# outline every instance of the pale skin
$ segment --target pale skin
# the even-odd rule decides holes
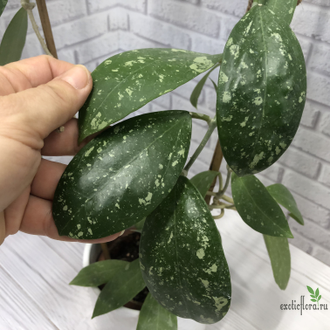
[[[40,56],[9,64],[0,68],[0,245],[7,236],[15,234],[19,231],[35,235],[43,235],[57,240],[86,242],[59,235],[52,216],[52,202],[57,184],[66,166],[62,164],[42,159],[42,155],[49,156],[74,155],[87,141],[78,146],[78,131],[77,120],[73,117],[84,103],[92,88],[92,79],[90,73],[85,67],[57,60],[49,56]],[[88,241],[95,243],[107,242],[121,235],[118,233],[102,239]],[[60,133],[57,128],[63,125],[65,130]]]

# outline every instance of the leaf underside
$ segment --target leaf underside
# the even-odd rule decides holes
[[[86,137],[101,130],[125,117],[143,106],[152,100],[171,91],[209,69],[221,60],[221,55],[211,55],[176,49],[142,49],[125,52],[114,56],[106,60],[97,67],[92,74],[93,80],[93,89],[86,102],[79,113],[79,141],[81,141]]]
[[[198,191],[187,178],[181,176],[170,194],[157,208],[154,212],[147,217],[142,233],[140,245],[140,258],[142,274],[150,292],[159,303],[174,314],[181,317],[194,319],[198,322],[210,324],[221,320],[228,311],[231,298],[231,289],[229,269],[223,251],[220,236],[213,219],[204,200]]]
[[[191,135],[191,117],[187,111],[164,111],[135,117],[115,125],[92,140],[75,156],[66,169],[60,180],[55,193],[53,205],[53,215],[59,234],[81,239],[92,239],[104,237],[118,232],[131,226],[140,221],[153,211],[172,189],[176,182],[185,164],[189,148]]]
[[[291,268],[291,262],[290,251],[288,241],[288,239],[284,237],[274,237],[266,235],[263,235],[266,246],[271,263],[274,277],[275,281],[282,290],[286,289],[288,282],[290,278]]]
[[[275,14],[266,7],[256,5],[239,22],[232,31],[225,47],[219,77],[217,107],[217,117],[219,137],[225,158],[231,169],[239,176],[260,172],[276,162],[289,146],[297,130],[304,107],[306,94],[306,70],[302,50],[293,32],[287,24],[282,24],[276,19]]]
[[[233,198],[236,209],[244,222],[255,230],[263,234],[271,236],[293,238],[293,236],[291,232],[286,218],[283,212],[277,203],[268,192],[266,188],[255,176],[251,175],[242,177],[238,177],[235,173],[232,173],[232,180],[231,185]]]

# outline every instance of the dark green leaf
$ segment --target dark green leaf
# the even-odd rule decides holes
[[[290,192],[284,185],[280,184],[274,184],[267,187],[267,190],[276,201],[276,202],[280,204],[284,207],[290,212],[290,216],[294,218],[296,221],[302,225],[304,225],[304,221],[295,201],[291,193]]]
[[[149,293],[147,297],[142,306],[136,330],[177,330],[177,317],[164,308],[154,299],[150,293]]]
[[[311,299],[312,302],[318,302],[314,299]]]
[[[216,177],[219,175],[219,172],[213,171],[204,171],[206,172],[202,172],[196,175],[190,180],[199,191],[203,197],[205,197],[207,192],[211,186]]]
[[[288,223],[283,212],[279,206],[269,193],[264,185],[253,175],[243,177],[239,177],[234,173],[232,173],[232,180],[231,184],[233,197],[235,206],[239,214],[245,223],[255,230],[263,234],[271,236],[294,238],[288,225]]]
[[[59,234],[82,239],[93,239],[107,236],[132,226],[153,211],[172,189],[184,166],[189,149],[191,134],[191,117],[187,111],[164,111],[135,117],[111,127],[87,144],[74,158],[64,172],[56,190],[53,205],[53,215]]]
[[[92,92],[85,104],[79,112],[79,140],[81,141],[86,137],[101,130],[125,117],[132,112],[140,108],[152,100],[171,91],[209,69],[220,60],[221,55],[210,55],[175,49],[142,49],[125,52],[114,56],[108,59],[98,66],[92,74],[94,83]]]
[[[9,24],[4,34],[0,47],[0,65],[4,65],[14,61],[18,61],[21,57],[22,51],[24,47],[25,43],[28,24],[27,21],[27,13],[25,9],[21,8],[15,15]]]
[[[89,287],[97,287],[111,280],[112,277],[119,271],[123,271],[127,265],[128,262],[123,261],[119,260],[103,260],[105,261],[100,261],[83,268],[78,274],[71,282],[70,285],[84,286]]]
[[[278,21],[272,12],[265,7],[256,5],[243,17],[233,29],[225,46],[219,77],[217,105],[217,116],[219,136],[225,159],[234,172],[240,176],[260,172],[276,162],[289,146],[298,128],[305,102],[306,92],[306,70],[303,54],[298,41],[289,26]]]
[[[0,0],[0,16],[1,16],[7,4],[8,0]]]
[[[307,287],[308,291],[312,294],[314,294],[314,292],[312,288],[308,286]]]
[[[290,249],[289,248],[288,239],[284,237],[276,237],[265,235],[263,235],[264,239],[270,259],[273,273],[275,281],[280,288],[280,289],[285,290],[287,286],[290,277],[291,267]]]
[[[315,292],[315,298],[317,298],[319,294],[319,288],[317,288]]]
[[[214,323],[222,319],[229,309],[231,297],[231,289],[229,269],[223,251],[220,236],[213,219],[203,198],[193,184],[185,177],[181,176],[176,185],[166,199],[158,206],[156,210],[147,217],[140,241],[140,257],[142,274],[150,292],[161,305],[176,315],[185,318],[190,318],[202,323]]]
[[[198,99],[199,99],[201,92],[204,86],[207,79],[212,71],[220,65],[218,64],[217,64],[203,76],[203,78],[198,82],[191,95],[190,100],[191,104],[196,108],[197,108]]]
[[[117,272],[105,286],[102,290],[96,302],[92,318],[109,312],[118,308],[122,306],[128,302],[133,298],[141,291],[145,288],[145,284],[141,274],[139,260],[137,260],[127,263],[125,268]]]
[[[320,295],[317,300],[318,302],[320,300],[322,296]]]

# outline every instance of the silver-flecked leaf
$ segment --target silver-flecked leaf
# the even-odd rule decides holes
[[[138,116],[122,122],[110,128],[89,142],[73,159],[67,167],[60,180],[55,193],[53,204],[53,216],[60,235],[64,235],[80,239],[92,239],[104,237],[121,231],[140,221],[153,211],[168,194],[175,184],[185,164],[189,148],[191,135],[191,117],[187,111],[164,111]]]
[[[174,188],[164,201],[147,218],[142,233],[140,244],[140,259],[142,275],[150,292],[158,302],[172,313],[180,317],[193,319],[199,322],[209,324],[217,322],[225,316],[229,309],[231,298],[231,287],[229,270],[222,247],[221,238],[211,214],[206,203],[198,190],[186,177],[180,176]]]
[[[231,169],[239,176],[256,173],[265,169],[277,161],[289,146],[298,128],[304,107],[306,94],[306,70],[303,54],[297,39],[288,24],[282,24],[276,17],[274,13],[265,6],[256,5],[239,21],[232,31],[225,47],[219,77],[217,107],[217,115],[219,138],[225,158]]]
[[[86,102],[79,113],[79,140],[81,141],[86,137],[101,130],[110,125],[120,120],[143,106],[152,100],[171,91],[211,68],[221,59],[221,55],[211,55],[199,53],[178,49],[139,49],[118,54],[106,60],[97,67],[92,74],[93,80],[93,89]]]

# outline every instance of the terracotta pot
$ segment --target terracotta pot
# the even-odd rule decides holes
[[[111,325],[110,329],[125,330],[135,330],[138,320],[139,315],[139,311],[123,307],[106,314]],[[85,247],[83,257],[83,267],[85,267],[92,263],[96,262],[100,254],[101,250],[100,245],[86,244]],[[189,319],[185,319],[178,317],[178,330],[205,330],[205,325],[201,324]],[[91,293],[94,299],[100,294],[100,289],[96,288],[91,288]]]

